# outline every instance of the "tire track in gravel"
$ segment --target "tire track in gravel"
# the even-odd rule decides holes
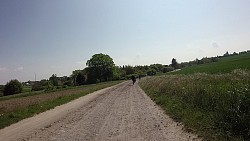
[[[164,113],[143,91],[137,84],[133,85],[129,81],[101,91],[96,94],[89,94],[95,96],[95,97],[89,100],[77,108],[69,112],[58,120],[30,132],[15,139],[17,140],[40,141],[57,141],[66,140],[64,141],[72,140],[83,141],[87,140],[94,141],[107,141],[105,140],[114,141],[148,141],[152,140],[165,141],[176,141],[197,140],[201,140],[197,136],[182,130],[182,126],[175,122]],[[1,129],[0,131],[0,140],[1,138]],[[80,99],[87,99],[83,97]]]

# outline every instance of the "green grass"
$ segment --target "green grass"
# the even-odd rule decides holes
[[[13,95],[5,96],[0,97],[0,101],[5,100],[13,99],[18,98],[31,96],[36,95],[43,94],[44,93],[43,89],[42,91],[38,91],[28,92],[16,94]]]
[[[31,86],[24,86],[22,92],[23,93],[31,92],[32,88]]]
[[[202,73],[186,75],[172,75],[152,77],[148,77],[141,80],[139,84],[146,93],[170,115],[175,119],[184,123],[186,129],[193,131],[201,136],[206,140],[246,140],[250,138],[250,70],[236,70],[231,73],[223,74],[208,74]]]
[[[221,58],[218,62],[211,63],[199,65],[188,67],[186,67],[179,71],[171,73],[169,74],[186,74],[201,73],[217,74],[220,73],[228,73],[236,69],[250,69],[250,53],[248,53],[244,54],[238,55],[226,57]]]
[[[19,121],[26,118],[31,117],[37,114],[53,108],[60,105],[64,104],[80,97],[88,94],[93,92],[110,86],[115,85],[122,82],[123,81],[112,81],[110,82],[106,82],[97,84],[89,85],[84,85],[86,86],[82,87],[82,91],[79,93],[66,96],[57,98],[57,99],[52,100],[36,104],[20,109],[7,113],[0,115],[0,129],[10,125]],[[19,97],[14,97],[17,98]]]

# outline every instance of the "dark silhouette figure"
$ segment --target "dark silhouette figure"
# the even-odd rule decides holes
[[[133,86],[136,81],[136,78],[133,74],[131,77],[133,84]]]

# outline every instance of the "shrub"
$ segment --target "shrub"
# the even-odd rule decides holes
[[[45,88],[45,87],[38,83],[34,83],[36,84],[32,85],[32,91],[38,91],[46,89]]]
[[[164,67],[162,71],[164,73],[169,72],[174,70],[174,68],[172,67]]]
[[[49,81],[48,80],[47,85],[45,89],[46,93],[47,92],[54,90],[54,88],[53,84]]]
[[[147,75],[150,76],[156,75],[156,71],[157,70],[151,69],[147,71]]]
[[[138,78],[138,75],[136,74],[129,74],[131,75],[126,75],[126,78],[127,80],[131,79],[132,76],[136,76],[134,77]]]
[[[22,88],[23,88],[21,83],[17,80],[16,79],[14,80],[9,81],[5,86],[4,89],[3,93],[4,91],[4,96],[11,95],[15,94],[20,93],[22,92]]]

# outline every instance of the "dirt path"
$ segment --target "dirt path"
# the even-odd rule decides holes
[[[23,140],[38,141],[70,140],[85,141],[83,140],[98,141],[112,140],[117,141],[143,141],[147,140],[168,141],[175,141],[198,140],[196,136],[182,130],[182,126],[179,125],[163,113],[163,111],[151,101],[149,97],[141,90],[137,84],[133,85],[129,82],[124,82],[124,83],[108,88],[101,90],[80,98],[65,105],[59,106],[52,110],[43,113],[31,118],[23,120],[4,129],[0,130],[0,140],[8,141]]]

